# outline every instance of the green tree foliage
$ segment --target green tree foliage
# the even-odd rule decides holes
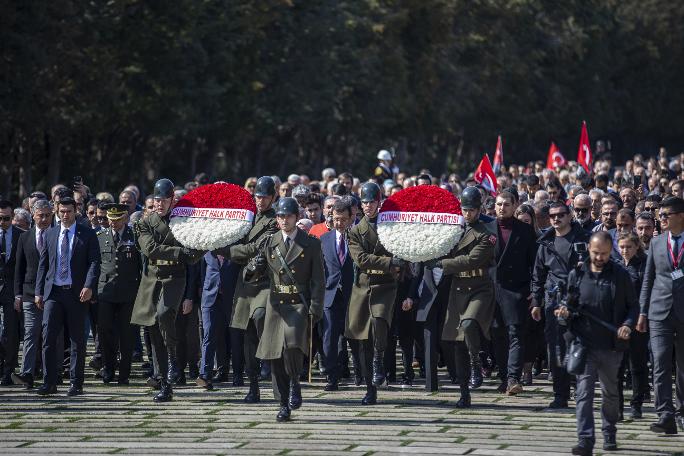
[[[652,153],[658,145],[682,147],[681,122],[684,117],[684,11],[678,3],[659,0],[569,0],[561,3],[538,0],[173,0],[54,0],[47,2],[7,0],[0,4],[0,151],[0,193],[17,196],[82,174],[94,189],[117,189],[130,181],[146,186],[160,174],[182,182],[201,170],[230,181],[253,175],[303,172],[315,175],[326,165],[368,176],[378,148],[395,147],[402,168],[469,173],[482,152],[493,152],[496,134],[503,134],[507,162],[543,159],[551,138],[573,159],[581,120],[588,120],[591,138],[611,138],[617,159],[636,152]]]

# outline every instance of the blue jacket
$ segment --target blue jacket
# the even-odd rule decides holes
[[[346,250],[346,257],[343,265],[341,265],[337,254],[336,235],[336,231],[334,230],[321,235],[321,245],[324,261],[325,277],[326,281],[324,301],[324,308],[328,309],[338,305],[345,309],[350,299],[354,276],[354,266],[348,248]],[[339,287],[341,294],[341,299],[334,301]]]

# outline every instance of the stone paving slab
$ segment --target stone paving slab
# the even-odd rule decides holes
[[[84,396],[72,399],[65,397],[66,387],[62,386],[58,395],[50,398],[41,398],[19,387],[0,387],[0,455],[74,455],[84,454],[205,455],[243,454],[248,455],[334,455],[377,456],[385,454],[462,454],[511,456],[567,454],[576,441],[574,409],[550,410],[544,408],[552,398],[551,384],[543,379],[517,397],[502,396],[495,391],[497,384],[493,379],[486,380],[483,387],[473,392],[473,409],[461,410],[454,407],[458,394],[458,388],[444,381],[439,392],[426,392],[421,384],[405,389],[394,387],[380,389],[378,405],[370,407],[359,405],[364,389],[345,385],[338,392],[323,392],[323,378],[317,377],[312,385],[304,384],[302,409],[293,412],[293,422],[277,423],[274,418],[278,408],[267,381],[262,390],[262,403],[242,404],[245,389],[219,384],[217,391],[206,392],[194,386],[175,388],[174,402],[155,405],[151,400],[153,393],[138,376],[130,387],[106,386],[91,377],[86,381]],[[618,423],[619,455],[649,455],[684,454],[684,435],[665,437],[652,434],[647,427],[655,418],[652,404],[645,404],[643,420]],[[596,420],[600,427],[599,399],[595,403]],[[598,430],[597,453],[603,443]],[[137,364],[133,374],[141,373]]]

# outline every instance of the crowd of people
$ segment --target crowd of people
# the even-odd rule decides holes
[[[301,383],[315,370],[326,379],[325,391],[337,391],[343,381],[365,386],[364,406],[377,403],[377,388],[385,383],[411,387],[418,375],[432,391],[439,387],[438,367],[446,367],[447,378],[461,387],[457,407],[471,407],[471,393],[495,372],[501,394],[516,395],[542,376],[552,379],[554,398],[549,407],[562,410],[575,397],[579,439],[573,454],[591,454],[596,441],[592,411],[595,381],[601,384],[604,450],[616,450],[616,424],[623,419],[626,402],[632,419],[639,419],[653,389],[658,418],[650,430],[670,434],[684,431],[684,301],[682,269],[684,218],[684,153],[671,158],[663,148],[655,158],[638,155],[619,165],[607,155],[598,157],[589,171],[572,162],[562,168],[548,169],[542,161],[504,167],[497,172],[497,192],[488,192],[472,176],[436,175],[425,169],[413,174],[401,171],[386,150],[378,154],[379,163],[367,180],[326,167],[318,180],[305,175],[249,177],[243,187],[253,195],[258,210],[251,231],[241,242],[209,253],[186,248],[174,239],[168,225],[170,210],[186,193],[211,181],[205,173],[181,187],[161,178],[147,197],[133,184],[118,193],[93,192],[80,178],[45,192],[37,190],[16,204],[0,197],[0,300],[2,304],[1,385],[32,387],[42,377],[37,393],[51,396],[68,377],[68,396],[83,395],[87,340],[92,334],[95,349],[87,365],[105,384],[129,385],[132,362],[142,363],[156,402],[171,401],[174,387],[192,381],[209,391],[226,381],[239,388],[249,381],[245,402],[260,402],[260,383],[270,378],[281,407],[276,418],[283,422],[302,404]],[[449,256],[412,264],[391,254],[377,239],[377,215],[384,199],[408,186],[437,185],[460,198],[466,230]],[[401,352],[401,369],[396,366],[397,343]],[[628,403],[623,394],[625,387],[632,390]]]

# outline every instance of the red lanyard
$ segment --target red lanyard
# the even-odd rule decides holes
[[[671,232],[668,232],[668,252],[673,265],[673,269],[677,269],[684,253],[684,246],[680,244],[678,254],[676,259],[674,256],[672,245],[672,236]]]

